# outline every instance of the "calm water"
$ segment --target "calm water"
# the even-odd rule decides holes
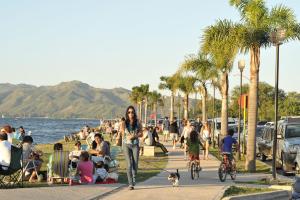
[[[15,119],[11,118],[0,118],[0,125],[6,124],[10,124],[11,126],[15,127],[18,133],[18,127],[23,126],[27,134],[30,130],[35,143],[52,143],[60,139],[65,135],[71,134],[73,132],[79,132],[82,127],[86,125],[93,127],[99,126],[99,120],[85,119],[49,119],[25,118],[26,119],[19,118]]]

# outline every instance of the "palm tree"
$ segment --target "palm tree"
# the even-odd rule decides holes
[[[199,53],[198,55],[192,55],[188,56],[184,62],[181,67],[182,70],[187,72],[192,71],[195,75],[196,80],[200,83],[198,87],[198,91],[199,91],[202,97],[202,120],[203,122],[207,121],[207,108],[206,104],[207,100],[207,86],[212,78],[217,76],[218,71],[217,70],[209,57],[203,54]]]
[[[184,76],[182,74],[178,73],[177,75],[176,73],[176,79],[178,80],[177,85],[178,83],[178,89],[182,92],[184,93],[184,117],[182,117],[186,120],[188,120],[189,101],[189,96],[190,94],[195,92],[195,87],[194,87],[196,80],[196,78],[188,75]]]
[[[239,29],[237,25],[228,20],[218,20],[215,24],[208,27],[204,30],[204,34],[202,40],[202,51],[210,56],[214,64],[218,70],[221,75],[220,80],[220,84],[221,88],[220,92],[222,96],[221,126],[221,135],[225,136],[227,134],[228,124],[228,88],[229,86],[228,75],[232,68],[233,62],[238,51],[239,47],[237,44],[238,39],[239,38],[235,37]]]
[[[144,108],[145,112],[144,115],[145,113],[144,119],[144,123],[147,124],[147,116],[148,112],[147,110],[148,106],[148,102],[149,88],[149,84],[141,84],[140,86],[140,90],[142,98],[144,102]]]
[[[164,76],[160,77],[161,83],[159,85],[159,89],[163,90],[167,90],[171,91],[171,103],[170,116],[170,120],[173,120],[174,114],[174,98],[177,88],[177,81],[175,77],[175,75],[171,76]]]
[[[155,127],[157,124],[157,106],[160,101],[162,101],[161,94],[156,91],[152,91],[154,92],[150,92],[149,95],[149,103],[152,107],[155,115]]]
[[[251,172],[256,172],[256,166],[255,162],[256,156],[256,150],[255,145],[256,141],[256,137],[255,133],[256,131],[258,111],[258,89],[260,65],[260,47],[268,47],[272,44],[269,39],[270,32],[276,28],[282,28],[286,30],[286,41],[291,40],[300,39],[300,26],[296,19],[294,12],[289,8],[283,5],[279,5],[274,7],[270,10],[267,8],[264,0],[230,0],[230,4],[238,9],[241,16],[242,25],[239,36],[241,48],[244,52],[250,51],[250,80],[249,97],[248,120],[248,133],[247,150],[246,169]]]
[[[135,104],[137,108],[138,112],[138,118],[141,119],[142,114],[141,110],[142,112],[142,103],[143,99],[141,93],[141,88],[138,86],[134,86],[132,89],[132,91],[130,95],[130,98],[131,102]]]

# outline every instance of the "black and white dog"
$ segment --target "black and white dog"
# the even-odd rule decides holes
[[[170,173],[168,177],[168,180],[171,181],[171,182],[173,186],[174,187],[179,185],[179,183],[180,175],[178,170],[177,168],[176,173]]]

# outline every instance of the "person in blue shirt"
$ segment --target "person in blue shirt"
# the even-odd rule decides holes
[[[221,150],[222,154],[229,154],[229,157],[230,161],[231,161],[233,157],[232,152],[232,145],[235,144],[238,146],[237,140],[232,137],[234,133],[234,130],[233,129],[229,129],[228,131],[228,135],[224,138],[222,139],[221,144]]]

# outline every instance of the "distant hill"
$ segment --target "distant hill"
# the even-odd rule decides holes
[[[54,86],[44,86],[38,87],[30,85],[22,84],[15,85],[11,84],[0,84],[0,114],[12,117],[21,117],[25,116],[36,117],[67,118],[98,118],[100,117],[109,118],[124,114],[126,107],[130,104],[129,97],[130,91],[124,88],[104,89],[95,88],[87,84],[77,81],[72,81],[70,82],[64,82]]]

